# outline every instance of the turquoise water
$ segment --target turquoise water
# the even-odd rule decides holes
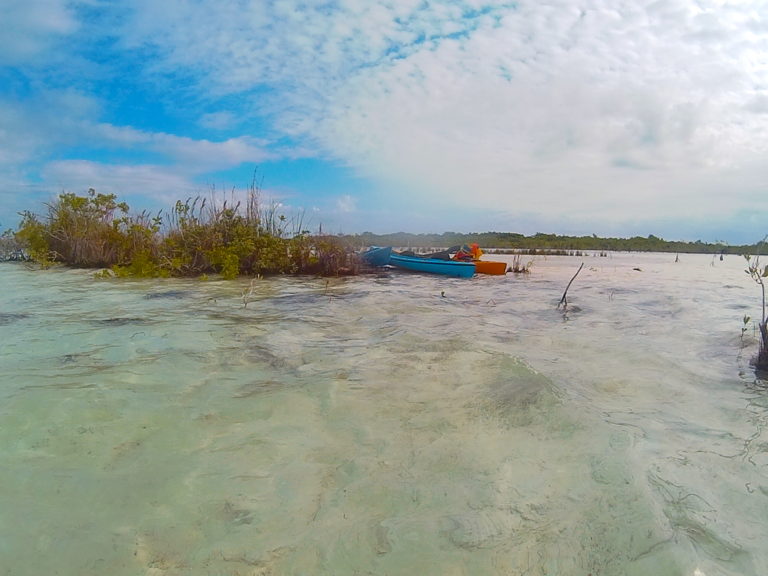
[[[15,264],[0,264],[0,461],[0,575],[265,575],[269,574],[482,575],[764,575],[768,571],[768,392],[748,366],[757,344],[753,325],[741,336],[743,315],[759,316],[759,290],[745,274],[742,258],[651,254],[615,254],[605,258],[536,257],[529,275],[454,279],[399,273],[342,279],[284,278],[229,282],[188,280],[140,281],[98,280],[88,271],[32,271]],[[570,288],[567,312],[555,308],[567,283],[583,260],[586,265]]]

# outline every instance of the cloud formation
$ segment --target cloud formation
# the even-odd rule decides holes
[[[0,77],[13,80],[0,96],[8,106],[0,114],[0,171],[23,188],[26,173],[69,187],[101,172],[121,178],[151,179],[186,190],[218,175],[240,170],[241,185],[258,164],[266,175],[287,173],[292,162],[310,157],[338,171],[333,191],[319,183],[287,191],[294,202],[327,207],[325,216],[350,230],[394,231],[407,221],[424,231],[504,229],[523,232],[643,234],[706,239],[708,229],[731,230],[732,241],[755,241],[768,211],[764,159],[768,146],[768,18],[759,1],[731,2],[716,0],[625,3],[617,0],[521,2],[392,0],[380,3],[340,0],[308,5],[289,0],[196,2],[140,0],[115,4],[37,0],[31,16],[12,7],[8,13],[25,33],[0,40],[9,63]],[[52,72],[40,60],[66,44],[71,68]],[[386,201],[430,213],[401,216],[376,202]],[[291,178],[274,183],[284,190],[293,186]],[[357,179],[340,185],[345,173]],[[79,73],[87,82],[71,83]]]
[[[5,0],[0,8],[0,21],[4,22],[3,33],[0,37],[0,66],[16,65],[34,62],[43,57],[49,57],[50,52],[60,40],[69,36],[76,32],[79,26],[76,15],[67,2],[60,0]]]

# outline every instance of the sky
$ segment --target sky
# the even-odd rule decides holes
[[[516,2],[473,0],[0,0],[0,231],[16,226],[23,209],[45,215],[45,204],[63,192],[113,192],[135,211],[168,209],[188,197],[240,198],[254,182],[260,187],[262,200],[312,232],[341,233],[517,232],[627,237],[655,235],[666,239],[740,244],[757,242],[768,233],[768,5],[762,0],[520,0]]]

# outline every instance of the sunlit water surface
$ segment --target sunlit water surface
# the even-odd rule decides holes
[[[20,265],[0,264],[0,574],[7,575],[476,575],[768,575],[768,393],[748,366],[757,344],[752,322],[742,337],[743,316],[760,314],[760,290],[744,272],[743,258],[664,254],[614,254],[607,257],[536,257],[529,275],[486,276],[465,280],[395,272],[344,279],[278,278],[249,282],[96,280],[89,271],[31,271]],[[568,311],[556,308],[563,291],[582,261],[586,264],[568,292]]]

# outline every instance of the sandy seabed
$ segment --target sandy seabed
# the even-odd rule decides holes
[[[395,272],[344,279],[278,278],[256,281],[247,300],[248,281],[150,280],[96,280],[88,271],[31,271],[17,264],[0,264],[0,423],[0,575],[418,575],[768,575],[768,393],[747,363],[757,347],[752,323],[742,336],[743,315],[759,316],[760,292],[745,273],[741,257],[661,254],[610,254],[606,257],[535,257],[530,275],[480,276],[467,280]],[[568,311],[556,308],[563,290],[583,260],[585,266],[569,290]]]

